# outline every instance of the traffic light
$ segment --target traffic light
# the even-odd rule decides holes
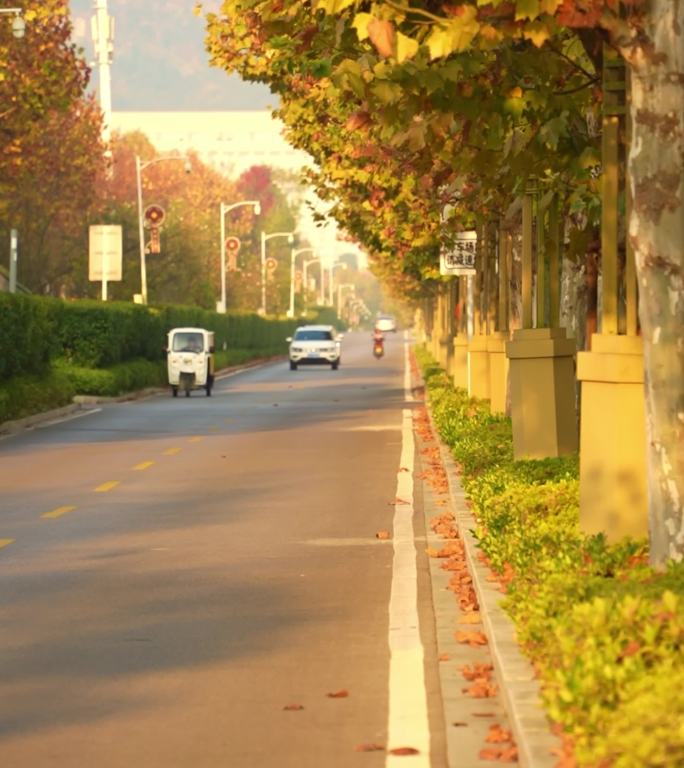
[[[150,233],[149,252],[152,254],[159,254],[161,250],[160,245],[160,231],[158,226],[152,226],[150,229]]]
[[[165,210],[159,205],[153,204],[148,206],[147,206],[144,212],[144,218],[146,227],[151,228],[157,228],[161,226],[165,218]]]
[[[229,271],[237,271],[237,257],[240,246],[240,242],[239,238],[230,235],[225,241],[225,246],[228,258],[228,267]]]

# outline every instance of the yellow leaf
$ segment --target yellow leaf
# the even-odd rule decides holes
[[[368,13],[359,13],[356,14],[352,23],[352,27],[356,29],[357,35],[360,41],[367,39],[369,35],[368,28],[369,23],[373,20],[373,16]]]
[[[552,15],[554,14],[563,1],[564,0],[540,0],[540,13],[546,13]]]
[[[419,47],[419,45],[417,41],[399,32],[397,35],[396,47],[397,45],[397,61],[400,63],[413,57],[416,53]]]
[[[523,30],[523,36],[534,44],[537,48],[541,48],[546,41],[550,38],[551,33],[547,25],[543,22],[539,21],[535,21],[525,26]]]
[[[458,16],[450,19],[448,23],[433,30],[427,40],[430,53],[432,59],[446,56],[467,50],[480,30],[481,25],[477,20],[477,9],[473,6],[462,6],[463,12]]]

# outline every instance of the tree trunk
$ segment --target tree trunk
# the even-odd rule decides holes
[[[650,0],[643,34],[630,45],[622,45],[622,51],[631,68],[631,99],[632,139],[628,167],[633,203],[629,234],[636,257],[640,302],[639,310],[644,346],[649,516],[652,563],[661,568],[668,559],[679,561],[684,557],[684,53],[684,1]]]

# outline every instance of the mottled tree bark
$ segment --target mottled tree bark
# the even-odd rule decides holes
[[[633,203],[629,234],[636,258],[640,300],[639,312],[644,345],[651,562],[660,567],[669,559],[680,561],[684,556],[684,158],[684,0],[649,0],[645,28],[638,38],[629,42],[621,41],[621,49],[630,66],[632,138],[628,167]]]

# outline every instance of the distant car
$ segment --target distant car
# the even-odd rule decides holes
[[[391,315],[379,315],[375,321],[375,329],[384,332],[397,332],[397,327],[395,318]]]
[[[293,337],[286,339],[290,342],[289,351],[290,370],[296,370],[299,365],[329,364],[334,371],[340,365],[342,335],[338,335],[334,327],[330,325],[306,325],[297,328]]]

